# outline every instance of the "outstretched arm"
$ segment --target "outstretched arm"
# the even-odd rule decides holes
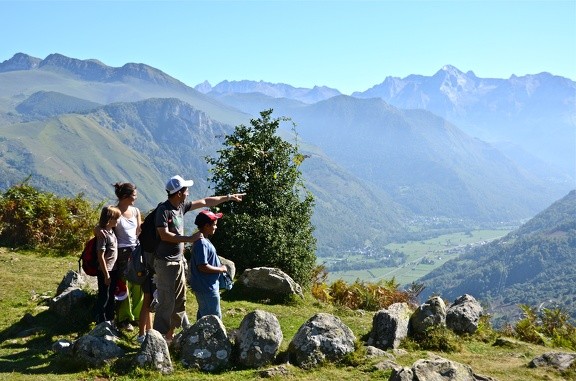
[[[241,202],[246,193],[240,193],[236,194],[230,194],[222,196],[212,196],[203,198],[198,200],[192,201],[192,209],[196,209],[204,207],[211,207],[216,206],[224,202],[229,201]]]

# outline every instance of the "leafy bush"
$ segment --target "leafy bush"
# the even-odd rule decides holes
[[[498,332],[493,328],[490,321],[492,316],[488,314],[485,314],[480,317],[477,329],[473,335],[474,338],[485,343],[492,342],[499,336]]]
[[[562,376],[567,380],[576,380],[576,361],[574,361],[569,367],[569,368],[561,372]]]
[[[328,272],[324,265],[320,265],[315,267],[312,271],[311,278],[312,280],[311,293],[314,298],[322,302],[331,303],[333,299],[330,294],[329,287],[327,284]]]
[[[386,308],[395,303],[408,302],[412,301],[412,295],[408,292],[399,290],[395,279],[374,283],[364,282],[357,279],[351,286],[341,279],[334,282],[329,286],[326,284],[327,272],[324,266],[318,266],[313,271],[313,282],[311,290],[313,296],[320,301],[342,306],[352,309],[359,309],[375,311]]]
[[[520,305],[524,317],[516,323],[511,333],[514,337],[527,342],[555,347],[561,347],[576,350],[576,328],[569,322],[570,318],[568,313],[560,308],[550,309],[543,308],[540,311],[533,307],[526,305]]]
[[[44,251],[54,251],[65,254],[81,251],[84,243],[90,235],[97,220],[100,206],[95,207],[80,194],[73,198],[60,198],[50,193],[39,191],[25,182],[13,186],[0,196],[0,245],[16,248],[40,249]]]

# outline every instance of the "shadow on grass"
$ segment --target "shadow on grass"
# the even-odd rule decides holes
[[[49,373],[56,374],[73,373],[80,370],[80,365],[75,363],[70,357],[63,358],[52,351],[52,344],[60,339],[74,340],[90,331],[92,327],[92,309],[95,297],[91,295],[82,302],[70,317],[61,317],[49,310],[45,310],[35,315],[27,314],[19,321],[0,332],[0,372],[13,372],[25,374],[45,374]]]
[[[221,293],[221,299],[227,301],[248,301],[268,305],[279,305],[298,306],[302,301],[302,297],[295,295],[280,295],[274,294],[269,291],[250,288],[246,287],[239,282],[236,282],[231,290]]]

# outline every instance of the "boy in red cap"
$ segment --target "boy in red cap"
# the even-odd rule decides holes
[[[215,315],[222,319],[220,306],[219,281],[220,274],[227,272],[227,267],[221,264],[216,252],[215,248],[208,238],[214,235],[217,228],[218,219],[222,217],[222,213],[214,213],[208,210],[203,210],[196,216],[195,223],[202,234],[204,238],[197,240],[193,245],[192,255],[190,261],[190,276],[189,278],[190,286],[196,297],[198,305],[197,319],[209,315]]]

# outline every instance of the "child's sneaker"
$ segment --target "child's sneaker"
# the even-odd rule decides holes
[[[137,339],[136,339],[139,344],[142,344],[144,341],[146,337],[146,334],[144,334],[139,336],[138,335]]]

